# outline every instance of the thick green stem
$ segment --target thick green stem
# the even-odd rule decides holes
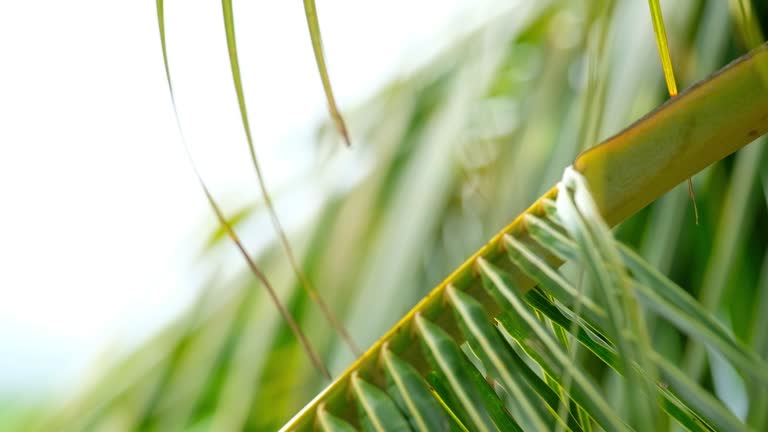
[[[708,79],[695,85],[641,119],[620,133],[580,155],[573,165],[588,179],[593,194],[606,221],[613,225],[632,215],[689,177],[736,151],[768,131],[768,84],[764,79],[768,63],[768,45],[764,45],[732,63]]]

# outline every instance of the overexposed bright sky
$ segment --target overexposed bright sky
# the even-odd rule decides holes
[[[169,100],[162,64],[154,2],[69,1],[3,2],[0,6],[0,393],[31,393],[66,387],[105,347],[136,343],[169,320],[193,298],[199,283],[192,264],[213,221],[183,152]],[[314,64],[301,1],[235,1],[236,29],[249,112],[260,157],[271,189],[298,177],[312,145],[313,127],[326,117],[324,98]],[[340,106],[351,108],[388,80],[444,46],[455,29],[467,28],[509,2],[465,0],[317,0],[329,69]],[[228,196],[238,197],[240,203],[259,198],[230,80],[220,1],[166,1],[166,23],[170,60],[183,128],[204,176],[226,205]]]

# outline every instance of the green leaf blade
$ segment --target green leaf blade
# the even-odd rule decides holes
[[[434,430],[445,430],[450,422],[442,412],[438,403],[430,393],[423,380],[413,367],[393,353],[388,347],[384,347],[382,355],[383,364],[389,381],[389,393],[400,407],[401,411],[408,414],[408,419],[413,430],[427,432]]]
[[[367,382],[355,374],[352,378],[351,384],[358,403],[362,425],[365,431],[376,432],[385,432],[394,431],[401,432],[412,431],[392,400],[384,392],[374,385]]]
[[[345,123],[337,105],[331,84],[325,61],[325,57],[317,12],[314,0],[304,0],[304,8],[316,63],[326,98],[330,116],[339,133],[344,140],[346,145],[350,147],[351,143]]]
[[[318,411],[318,420],[319,428],[324,432],[356,432],[355,428],[345,421],[336,417],[331,414],[322,406]]]
[[[494,405],[488,406],[489,398],[494,398],[498,399],[493,391],[487,388],[478,387],[478,381],[485,383],[484,379],[464,355],[452,339],[441,328],[418,315],[416,322],[416,326],[422,338],[426,353],[440,372],[446,379],[452,392],[467,414],[475,431],[494,431],[497,425],[502,428],[501,423],[515,430],[519,429],[511,418],[497,415],[493,411]],[[494,394],[489,396],[489,391]]]
[[[478,302],[468,295],[456,289],[452,286],[448,286],[447,292],[449,299],[453,306],[465,334],[484,364],[501,382],[519,406],[530,424],[538,430],[550,430],[554,427],[552,422],[541,408],[540,402],[535,394],[526,392],[527,386],[514,368],[515,362],[503,347],[504,342],[488,319],[487,315]]]

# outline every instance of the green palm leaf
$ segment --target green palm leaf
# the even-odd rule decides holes
[[[533,227],[529,234],[514,223],[494,239],[412,311],[383,341],[402,338],[402,330],[414,324],[417,337],[425,345],[428,362],[419,361],[413,365],[427,375],[431,369],[443,375],[448,385],[443,399],[454,401],[462,422],[478,430],[490,430],[494,427],[518,428],[517,420],[501,415],[497,398],[488,397],[471,377],[504,370],[501,384],[509,394],[521,395],[520,385],[508,371],[515,364],[508,355],[502,362],[499,339],[489,344],[491,332],[479,323],[502,312],[508,325],[502,327],[524,352],[558,382],[573,379],[571,391],[580,406],[602,427],[613,431],[631,427],[646,430],[656,428],[667,421],[664,412],[690,429],[698,430],[701,421],[721,430],[747,427],[720,403],[651,348],[640,302],[693,336],[704,338],[748,373],[760,379],[767,369],[761,360],[727,335],[702,307],[624,247],[617,244],[601,215],[615,213],[610,219],[625,216],[626,209],[642,205],[649,193],[644,188],[656,189],[661,181],[670,187],[688,172],[683,168],[673,176],[664,171],[656,180],[647,175],[624,182],[638,187],[618,190],[603,179],[626,174],[605,163],[625,157],[614,148],[624,148],[628,154],[643,146],[641,137],[647,126],[675,116],[675,108],[700,98],[696,93],[702,88],[716,92],[719,83],[726,85],[738,76],[761,85],[758,64],[768,58],[765,47],[710,80],[686,93],[631,128],[576,160],[587,177],[569,169],[559,187],[543,197],[520,221]],[[597,290],[585,303],[595,319],[592,324],[608,342],[604,352],[616,352],[610,361],[624,376],[631,411],[627,419],[614,410],[588,376],[576,367],[553,335],[534,314],[529,303],[522,296],[530,287],[529,277],[573,308],[559,307],[573,315],[583,296],[551,266],[566,258],[583,263]],[[539,398],[514,400],[511,404],[540,429],[545,406]],[[476,371],[457,346],[467,340],[478,354],[482,369]],[[459,323],[447,318],[436,298],[446,295]],[[470,270],[477,265],[488,293],[474,289]],[[503,240],[510,248],[509,262],[493,250]],[[586,184],[590,178],[604,188],[595,199]],[[312,416],[305,412],[288,427],[307,426]],[[535,218],[544,210],[554,214],[547,223]],[[568,326],[588,334],[580,319]],[[601,352],[594,338],[581,336],[596,351]],[[664,151],[673,160],[689,152]],[[349,370],[365,366],[365,357]],[[448,333],[433,323],[440,320]],[[713,149],[701,149],[712,157]],[[550,311],[552,318],[567,323]],[[690,160],[669,163],[686,165]],[[345,375],[334,385],[343,385]],[[375,346],[366,357],[378,352]],[[606,189],[616,194],[601,195]],[[764,114],[748,114],[755,119]],[[557,197],[554,208],[549,200]],[[567,425],[568,419],[555,419]],[[641,278],[636,281],[630,270]],[[762,105],[758,112],[768,112]],[[508,268],[512,274],[496,266]]]

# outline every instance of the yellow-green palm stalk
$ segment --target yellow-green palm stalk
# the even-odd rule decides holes
[[[517,309],[515,296],[527,293],[535,285],[554,276],[535,278],[522,265],[512,265],[506,257],[514,251],[530,257],[540,266],[538,271],[558,265],[574,251],[565,246],[548,250],[535,237],[557,238],[560,231],[541,219],[561,222],[569,233],[606,252],[596,262],[621,253],[635,277],[643,277],[643,266],[632,267],[633,259],[628,251],[617,252],[600,237],[605,230],[589,226],[591,208],[595,218],[603,218],[608,225],[616,225],[641,209],[684,180],[768,132],[768,88],[762,79],[761,68],[768,66],[768,45],[763,45],[650,113],[620,133],[580,155],[573,163],[573,168],[589,185],[592,206],[579,207],[579,189],[568,199],[554,187],[472,256],[422,301],[286,426],[285,430],[310,429],[315,422],[324,430],[348,430],[343,418],[356,418],[350,397],[360,404],[361,420],[367,429],[380,430],[377,421],[393,420],[390,403],[372,383],[383,385],[394,377],[396,386],[405,385],[417,374],[428,372],[430,363],[449,372],[459,370],[450,361],[462,362],[460,353],[441,352],[451,338],[464,341],[467,321],[455,320],[445,304],[451,302],[457,311],[469,306],[498,319],[512,319],[502,311],[513,308],[518,318],[525,317],[525,310]],[[662,386],[660,391],[667,411],[693,431],[703,415],[710,426],[725,430],[741,425],[737,419],[692,389],[694,385],[656,353],[649,356],[677,396],[669,397]],[[449,414],[472,424],[469,429],[485,430],[500,424],[491,402],[476,411],[472,408],[476,395],[455,393],[459,379],[446,372],[447,381],[429,381],[432,387],[448,385],[467,412]],[[607,430],[621,430],[627,426],[603,407],[605,399],[591,391],[588,380],[573,370],[567,370],[574,378],[574,386],[591,415],[605,414],[603,418],[594,418]],[[741,353],[739,345],[731,346],[728,338],[715,323],[703,334],[724,346],[723,351],[760,380],[768,383],[763,363],[750,354]],[[671,303],[680,305],[705,322],[709,319],[674,290],[660,282],[664,289],[643,294],[652,300],[670,295],[675,298],[658,302],[661,311]],[[699,417],[690,415],[676,403],[678,397],[686,400],[684,405],[698,410]],[[430,362],[421,354],[419,340],[425,345],[425,351],[441,361]],[[598,320],[606,319],[585,302],[584,307]],[[413,415],[414,424],[428,425],[430,420]],[[542,417],[528,409],[526,417],[535,422]],[[495,287],[488,291],[479,283],[481,279]],[[494,290],[500,290],[505,299],[493,298]],[[563,212],[560,203],[576,202]],[[398,366],[399,359],[406,359],[410,367]],[[559,212],[553,215],[552,208],[556,198]],[[480,302],[473,306],[473,300],[461,299],[464,294]],[[620,369],[629,365],[626,359],[616,367]],[[559,245],[567,245],[570,240],[563,239]],[[571,231],[573,224],[582,228]],[[419,395],[415,389],[408,394]]]

